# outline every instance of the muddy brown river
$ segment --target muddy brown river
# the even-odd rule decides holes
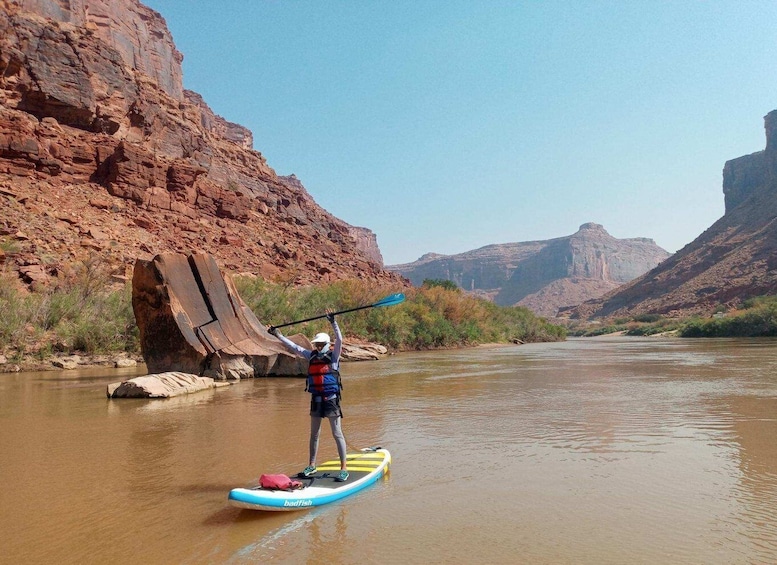
[[[769,564],[777,562],[777,340],[693,340],[654,338],[597,338],[557,343],[394,355],[382,361],[344,364],[344,431],[351,448],[380,445],[389,449],[394,459],[388,479],[354,496],[321,508],[284,513],[266,513],[230,508],[226,500],[230,488],[255,483],[260,474],[305,467],[308,435],[307,397],[302,379],[255,379],[222,389],[171,400],[106,400],[105,385],[141,373],[125,370],[0,374],[0,564],[27,564],[382,563],[443,564]],[[337,457],[327,426],[322,431],[320,459]]]

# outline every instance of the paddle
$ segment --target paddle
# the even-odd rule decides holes
[[[306,322],[315,320],[325,318],[329,315],[333,316],[355,311],[369,308],[390,306],[399,304],[405,300],[405,297],[403,293],[397,293],[385,297],[379,301],[375,303],[344,310],[337,312],[333,312],[330,314],[325,314],[301,320],[286,323],[270,327],[274,328],[279,328]]]

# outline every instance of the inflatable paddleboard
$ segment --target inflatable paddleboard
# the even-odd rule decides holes
[[[232,506],[249,509],[271,511],[284,511],[299,510],[322,505],[343,499],[375,483],[388,472],[391,456],[388,450],[378,447],[364,449],[359,452],[346,454],[349,477],[344,483],[335,480],[340,470],[340,459],[325,462],[317,466],[317,470],[312,476],[304,477],[289,475],[292,479],[302,482],[303,488],[294,490],[270,490],[259,487],[247,488],[236,488],[230,491],[228,501]]]

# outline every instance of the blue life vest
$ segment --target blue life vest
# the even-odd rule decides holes
[[[337,393],[338,397],[342,387],[340,379],[339,371],[332,369],[332,352],[328,351],[325,353],[313,352],[309,363],[306,390],[310,392],[315,396],[327,397]]]

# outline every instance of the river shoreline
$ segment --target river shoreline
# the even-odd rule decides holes
[[[109,368],[116,368],[141,367],[145,364],[145,360],[141,354],[114,353],[114,354],[88,355],[84,354],[58,355],[52,355],[42,359],[38,359],[31,356],[27,356],[20,360],[12,360],[0,354],[0,374],[55,371],[64,371],[80,369]],[[494,348],[514,346],[516,343],[487,343],[446,349]],[[393,355],[413,351],[413,350],[390,351],[387,355]],[[359,359],[343,359],[348,362],[357,362]]]
[[[108,368],[122,368],[135,367],[144,365],[145,361],[141,355],[119,354],[87,355],[80,354],[66,355],[53,355],[42,359],[38,359],[28,356],[20,360],[8,359],[4,356],[0,356],[0,374],[28,372],[61,371],[80,369],[87,369],[103,367]]]

